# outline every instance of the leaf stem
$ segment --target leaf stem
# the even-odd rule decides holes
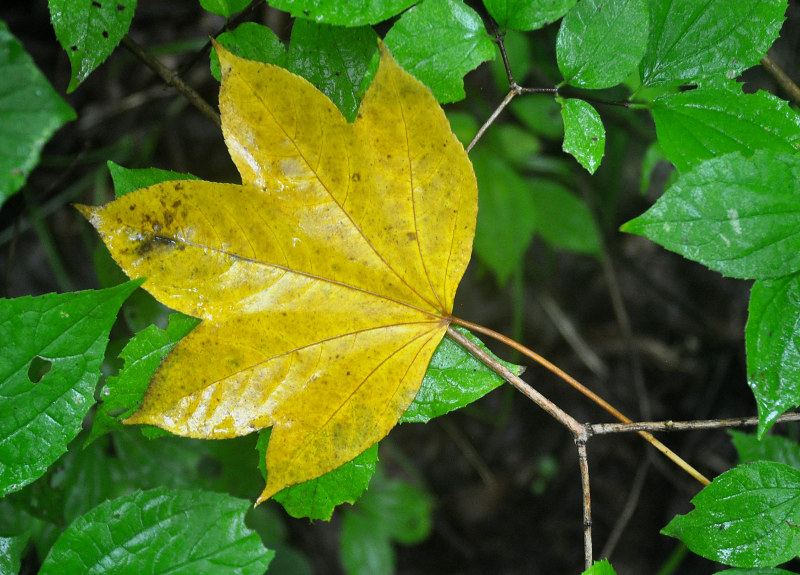
[[[167,85],[175,88],[179,92],[202,113],[212,121],[217,127],[221,128],[221,122],[220,115],[192,88],[182,80],[178,73],[170,69],[163,64],[156,58],[151,55],[128,35],[126,34],[122,39],[121,43],[132,53],[162,78]]]
[[[623,423],[630,424],[634,422],[571,376],[538,354],[519,343],[495,331],[480,325],[452,316],[452,323],[491,337],[519,351],[561,378]],[[531,390],[535,395],[523,390],[518,384],[507,379],[504,374],[485,361],[483,357],[474,353],[472,348],[464,346],[474,355],[512,384],[572,431],[577,441],[587,432],[587,427],[579,423],[577,427],[572,424],[575,420],[499,363],[504,369]],[[703,485],[710,485],[710,480],[681,458],[649,432],[642,430],[636,430],[637,433],[673,462]],[[539,401],[546,400],[553,408],[546,407]],[[448,335],[452,336],[456,331],[448,327]],[[498,363],[494,359],[488,356],[493,362]],[[481,350],[484,356],[489,355]]]

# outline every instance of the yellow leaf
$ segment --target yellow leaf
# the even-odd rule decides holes
[[[161,362],[139,410],[125,422],[154,424],[180,436],[227,439],[273,425],[267,456],[268,482],[259,502],[289,485],[313,479],[343,464],[386,435],[416,396],[431,356],[450,323],[454,294],[470,257],[477,211],[477,188],[471,164],[430,91],[401,69],[382,45],[379,69],[353,124],[347,123],[334,104],[305,80],[277,67],[241,59],[217,46],[223,73],[220,100],[224,138],[243,185],[190,181],[169,182],[138,190],[101,207],[78,207],[99,232],[117,262],[131,278],[147,277],[144,287],[165,305],[204,320]]]

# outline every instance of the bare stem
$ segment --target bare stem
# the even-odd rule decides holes
[[[706,429],[731,428],[758,425],[759,421],[758,417],[742,417],[740,418],[732,418],[675,422],[670,420],[664,421],[637,422],[627,423],[611,423],[585,424],[586,429],[589,436],[616,433],[651,431],[688,431]],[[776,422],[800,421],[800,413],[788,413],[779,417]]]
[[[589,474],[588,457],[585,438],[576,441],[581,478],[582,494],[584,550],[585,568],[587,570],[591,568],[593,560],[592,525],[591,510],[591,500]]]
[[[221,128],[221,120],[219,115],[196,91],[183,81],[176,72],[168,68],[145,50],[129,36],[125,35],[122,39],[121,43],[132,53],[162,78],[167,85],[175,88],[179,92],[202,113],[212,121],[217,127]]]
[[[790,99],[793,100],[796,105],[800,105],[800,88],[776,62],[767,55],[761,59],[760,63],[764,68],[775,80],[787,94]]]

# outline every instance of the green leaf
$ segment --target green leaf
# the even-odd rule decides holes
[[[640,186],[639,193],[644,196],[648,191],[650,187],[653,174],[656,168],[661,161],[666,162],[666,158],[662,149],[658,141],[654,141],[648,148],[642,160]]]
[[[636,70],[647,47],[649,11],[645,0],[582,0],[567,13],[558,32],[556,46],[558,66],[567,84],[580,87],[598,89],[611,87],[621,83]]]
[[[289,12],[292,16],[301,19],[309,19],[321,23],[346,26],[358,26],[375,24],[388,19],[398,14],[419,0],[359,0],[344,2],[340,0],[271,0],[270,5],[281,10]]]
[[[538,29],[563,17],[578,0],[484,0],[484,5],[496,22],[503,28],[522,31],[529,31]]]
[[[771,280],[756,281],[752,288],[748,320],[745,330],[745,339],[747,360],[748,384],[753,392],[758,407],[759,419],[758,436],[762,437],[784,411],[800,404],[800,275],[796,274]]]
[[[354,121],[363,93],[359,90],[373,56],[377,54],[377,35],[371,27],[361,27],[349,28],[319,24],[305,20],[296,20],[293,27],[288,55],[287,69],[307,79],[334,102],[348,121]]]
[[[535,191],[534,200],[536,207],[535,228],[544,240],[553,247],[570,251],[593,255],[599,254],[601,249],[601,238],[595,221],[586,203],[555,181],[540,179],[530,180],[530,184]]]
[[[68,573],[129,575],[137,575],[143,572],[153,573],[226,575],[232,573],[259,575],[264,573],[274,553],[263,548],[258,536],[244,526],[244,516],[250,506],[249,502],[218,493],[159,488],[149,491],[141,491],[103,503],[74,521],[56,541],[42,565],[40,575]]]
[[[93,393],[98,380],[110,329],[124,300],[142,281],[133,281],[109,289],[0,300],[0,396],[3,400],[0,416],[0,496],[19,489],[39,477],[66,449],[67,444],[79,433],[83,419],[94,402]],[[48,365],[47,373],[30,374],[41,377],[36,383],[28,377],[32,361],[37,357]]]
[[[182,338],[186,336],[201,321],[196,318],[173,312],[169,317],[168,329],[163,330],[154,325],[149,326],[132,337],[119,356],[126,362],[119,374],[108,378],[100,394],[101,401],[96,414],[87,444],[108,432],[123,428],[122,420],[131,415],[139,407],[149,383],[162,360]]]
[[[0,536],[0,573],[7,575],[15,574],[19,573],[21,566],[21,560],[29,539],[28,534],[13,536]]]
[[[562,107],[562,115],[565,131],[564,135],[563,150],[573,156],[590,174],[594,173],[601,163],[605,148],[605,130],[599,114],[589,103],[579,99],[569,99],[557,98]]]
[[[341,548],[342,561],[348,575],[377,575],[394,573],[394,554],[391,541],[409,545],[419,543],[427,537],[431,528],[431,499],[423,490],[403,481],[388,479],[380,471],[375,477],[370,488],[353,509],[345,512],[342,525]]]
[[[136,190],[163,182],[178,180],[193,180],[198,178],[190,173],[182,173],[155,168],[135,169],[129,169],[119,165],[109,160],[107,164],[114,186],[116,198]]]
[[[472,9],[459,0],[425,0],[403,14],[386,35],[385,42],[403,68],[429,87],[440,103],[454,102],[464,98],[463,76],[481,63],[495,58],[495,47],[479,15]]]
[[[38,163],[41,149],[59,127],[76,117],[75,113],[57,94],[20,43],[9,31],[5,23],[0,20],[0,76],[3,80],[0,84],[0,141],[0,206],[13,194],[23,186],[30,172]]]
[[[232,15],[245,9],[250,4],[252,0],[199,0],[201,5],[206,11],[228,18]]]
[[[314,519],[330,520],[335,507],[343,503],[354,503],[367,488],[374,473],[378,455],[378,447],[376,443],[349,462],[315,479],[286,488],[272,497],[281,504],[289,515],[297,518],[306,517]],[[267,430],[259,433],[257,448],[259,455],[259,467],[266,482],[265,459],[270,434]]]
[[[504,382],[502,378],[448,337],[444,337],[434,353],[420,389],[412,403],[400,419],[400,423],[415,422],[425,423],[434,418],[469,404],[478,399]],[[460,332],[483,349],[488,351],[481,341],[467,330],[459,327],[454,328]],[[497,359],[519,376],[524,371],[523,367]]]
[[[603,560],[601,561],[595,561],[591,567],[587,570],[582,573],[582,575],[616,575],[616,572],[608,560]]]
[[[740,463],[747,463],[762,460],[774,461],[785,464],[800,470],[800,444],[786,437],[771,435],[765,436],[760,441],[756,434],[747,434],[732,430],[728,430],[740,459]]]
[[[68,93],[76,89],[81,82],[110,55],[128,31],[137,5],[136,0],[49,0],[50,17],[57,39],[67,54],[70,61],[72,70]]]
[[[286,49],[282,41],[266,26],[253,22],[244,22],[233,30],[226,31],[217,37],[216,41],[234,54],[246,59],[274,64],[280,66],[285,66],[286,56]],[[212,48],[210,55],[210,68],[212,75],[217,81],[221,80],[220,66],[216,48]]]
[[[652,109],[659,141],[665,154],[680,171],[685,171],[705,160],[738,150],[747,156],[760,149],[794,154],[800,146],[800,117],[785,101],[765,92],[750,94],[743,93],[737,84],[736,90],[706,87],[662,97],[653,102]]]
[[[472,151],[471,158],[481,192],[479,196],[479,211],[482,216],[478,218],[474,245],[475,251],[484,263],[492,270],[501,286],[505,284],[514,272],[521,265],[523,256],[529,246],[536,228],[536,213],[535,192],[529,180],[523,178],[509,166],[505,159],[482,146]]]
[[[735,467],[719,476],[691,500],[696,509],[685,515],[677,516],[662,530],[663,534],[679,538],[693,552],[709,559],[736,567],[773,567],[795,557],[800,550],[800,471],[780,463],[760,461]]]
[[[650,0],[651,20],[651,31],[647,49],[641,64],[641,77],[643,84],[649,86],[698,82],[706,78],[717,77],[735,78],[742,71],[758,63],[778,36],[787,6],[787,0],[763,0],[748,2],[680,0],[665,1]]]
[[[668,249],[729,276],[760,279],[782,276],[800,270],[800,179],[800,157],[796,156],[757,151],[748,159],[737,152],[706,161],[680,177],[646,213],[622,226],[623,231],[644,235]]]

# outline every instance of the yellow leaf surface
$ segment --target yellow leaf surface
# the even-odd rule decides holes
[[[169,182],[138,190],[100,207],[78,207],[99,232],[115,260],[131,278],[147,277],[144,288],[169,307],[202,319],[202,323],[176,346],[155,373],[140,409],[125,422],[153,424],[182,436],[225,439],[273,426],[267,454],[268,482],[259,502],[290,485],[312,479],[342,465],[387,434],[417,394],[431,356],[449,325],[455,291],[470,258],[477,211],[477,187],[471,164],[430,91],[399,67],[382,45],[379,69],[354,122],[349,124],[331,101],[305,80],[275,66],[240,59],[217,46],[223,74],[220,99],[224,138],[243,185],[190,181]]]

